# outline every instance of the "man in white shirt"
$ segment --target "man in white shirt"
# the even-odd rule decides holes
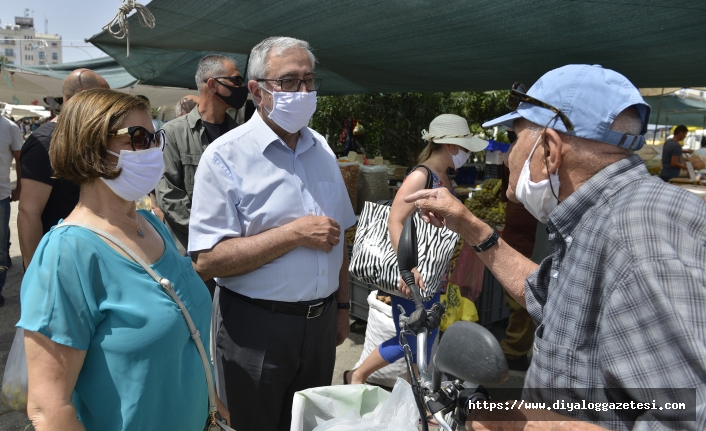
[[[9,227],[10,211],[10,202],[20,200],[20,173],[19,164],[20,152],[23,142],[22,133],[17,125],[3,116],[0,116],[0,293],[5,283],[8,263],[10,259],[8,245],[10,231]],[[17,185],[15,189],[12,189],[10,179],[10,171],[13,158],[16,162],[17,180]],[[4,305],[5,301],[4,297],[0,294],[0,306]]]
[[[307,42],[287,37],[272,37],[253,47],[249,62],[249,87],[258,112],[245,124],[217,139],[204,152],[196,173],[189,229],[189,252],[202,279],[215,278],[219,286],[215,294],[212,332],[218,395],[230,410],[234,429],[289,430],[293,393],[314,386],[330,385],[335,361],[335,349],[349,334],[348,256],[340,232],[356,223],[355,217],[334,155],[321,135],[306,127],[316,108],[316,91],[322,81],[314,77],[314,57]]]

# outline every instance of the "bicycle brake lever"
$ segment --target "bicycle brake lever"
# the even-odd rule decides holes
[[[404,325],[406,325],[409,318],[406,315],[405,311],[402,305],[398,304],[397,307],[400,312],[399,321],[401,329]]]

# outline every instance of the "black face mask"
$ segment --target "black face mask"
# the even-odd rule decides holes
[[[224,84],[216,80],[216,82],[223,86],[231,91],[231,94],[228,96],[224,96],[218,93],[215,94],[224,101],[228,105],[235,109],[239,109],[245,104],[249,92],[247,87],[243,85],[244,86],[237,87]]]

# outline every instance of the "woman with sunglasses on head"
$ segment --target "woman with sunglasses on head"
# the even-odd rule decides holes
[[[208,392],[203,363],[178,306],[154,279],[120,247],[103,235],[111,235],[126,246],[160,276],[171,281],[174,291],[184,304],[202,338],[209,339],[211,306],[208,290],[192,268],[191,260],[177,252],[171,235],[152,213],[135,209],[135,201],[153,189],[164,172],[162,153],[164,137],[161,131],[155,134],[146,103],[133,96],[109,90],[97,89],[82,92],[72,98],[63,109],[50,145],[50,159],[55,175],[80,184],[80,200],[70,215],[44,236],[25,275],[21,291],[22,314],[18,326],[24,328],[28,370],[28,414],[36,430],[148,430],[156,429],[203,430],[208,412]],[[220,413],[228,420],[228,414],[219,402]],[[92,232],[91,228],[103,231],[102,235]]]
[[[463,166],[472,151],[479,151],[487,147],[487,142],[471,135],[467,121],[462,117],[451,114],[441,114],[430,123],[429,132],[424,130],[421,137],[428,143],[418,158],[419,163],[405,179],[392,204],[388,221],[388,227],[391,243],[396,252],[405,221],[416,209],[414,204],[405,203],[403,198],[425,188],[430,175],[433,188],[446,187],[453,193],[447,173],[448,168],[457,169]],[[396,335],[383,343],[369,355],[357,369],[344,372],[344,383],[363,384],[372,373],[404,357],[404,352],[399,343],[399,304],[403,307],[408,317],[415,311],[415,302],[410,297],[412,292],[400,277],[399,290],[406,298],[392,295],[392,309]],[[435,295],[424,304],[427,309],[439,301],[439,296],[448,281],[443,277]],[[439,329],[429,333],[427,357],[431,358],[431,349]],[[414,359],[416,364],[416,337],[407,337]],[[415,283],[423,289],[425,285],[420,273],[414,268]]]

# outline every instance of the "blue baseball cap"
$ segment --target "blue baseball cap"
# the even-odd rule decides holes
[[[568,65],[547,72],[528,90],[526,94],[560,110],[574,125],[573,131],[569,132],[559,117],[552,110],[525,102],[520,102],[518,108],[513,112],[484,123],[483,127],[502,125],[512,129],[514,120],[522,118],[541,126],[547,125],[554,130],[570,135],[611,144],[623,148],[634,150],[640,149],[645,143],[644,135],[646,131],[651,109],[650,105],[645,102],[637,88],[624,76],[612,70],[603,68],[598,65]],[[643,123],[640,135],[623,134],[609,129],[615,118],[624,110],[632,106],[636,109]]]

